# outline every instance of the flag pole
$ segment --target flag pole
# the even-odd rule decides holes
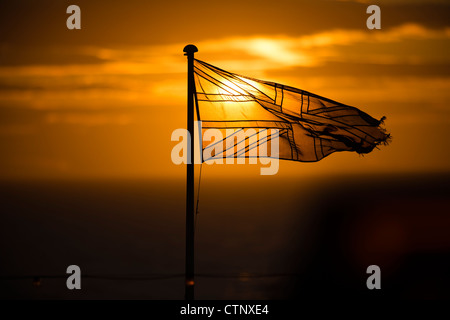
[[[194,89],[195,85],[194,80],[194,53],[198,51],[197,47],[189,43],[183,50],[185,56],[187,56],[188,66],[187,74],[188,78],[187,103],[187,129],[189,133],[188,145],[187,166],[186,195],[186,246],[185,269],[185,300],[194,300],[194,93],[195,95]]]

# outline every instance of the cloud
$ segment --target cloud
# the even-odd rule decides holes
[[[372,4],[381,5],[385,4],[388,5],[405,4],[409,5],[414,4],[447,4],[449,0],[336,0],[334,1],[341,2],[351,2],[367,4]]]
[[[0,135],[5,135],[10,136],[21,135],[19,136],[34,134],[36,133],[36,129],[34,125],[18,124],[3,124],[5,125],[0,125]]]
[[[255,57],[253,61],[242,61],[240,66],[244,70],[254,69],[259,70],[265,70],[277,68],[300,66],[307,67],[316,66],[330,60],[346,61],[346,55],[340,54],[342,47],[371,46],[386,47],[385,54],[369,55],[365,52],[357,57],[358,62],[396,63],[405,59],[405,54],[397,49],[389,51],[389,45],[402,42],[415,43],[419,46],[424,46],[423,41],[441,40],[448,41],[450,37],[450,28],[438,30],[430,29],[417,24],[406,24],[387,30],[378,31],[358,30],[349,30],[339,29],[322,32],[300,37],[289,37],[285,36],[273,37],[234,38],[208,41],[198,44],[202,55],[212,55],[226,46],[227,50],[239,51],[243,54]],[[419,62],[433,59],[433,53],[419,57],[415,52],[411,52],[410,56],[415,58]],[[238,65],[236,61],[220,61],[234,66]],[[355,55],[351,58],[355,60]]]
[[[415,42],[431,40],[450,40],[450,28],[436,29],[427,28],[419,24],[409,23],[385,30],[345,29],[337,29],[296,37],[282,35],[276,36],[262,36],[233,37],[207,40],[196,43],[200,51],[197,56],[208,61],[221,62],[240,70],[265,70],[283,67],[302,66],[313,66],[323,63],[325,59],[339,56],[339,47],[366,44],[371,45],[375,44],[379,45],[402,42]],[[58,65],[6,66],[0,67],[0,77],[17,76],[51,76],[55,77],[70,76],[126,75],[169,74],[184,72],[185,68],[185,60],[181,52],[184,44],[176,44],[149,46],[133,46],[113,48],[91,47],[80,47],[72,54],[88,56],[101,63],[95,64],[76,64]],[[396,52],[390,52],[391,56],[395,56]]]
[[[132,116],[128,114],[119,114],[97,113],[92,114],[92,113],[50,113],[45,116],[45,122],[48,124],[63,124],[78,125],[91,126],[114,125],[123,126],[132,124],[134,120]]]
[[[18,66],[0,67],[0,106],[18,105],[41,110],[55,110],[64,109],[68,111],[85,109],[98,110],[128,107],[138,107],[153,108],[150,112],[156,112],[160,106],[176,106],[185,99],[185,83],[186,59],[182,53],[183,43],[152,46],[133,46],[110,48],[88,46],[78,48],[76,54],[85,54],[104,62],[100,64],[48,65]],[[298,70],[322,67],[332,62],[344,64],[348,66],[361,64],[386,65],[400,65],[411,64],[418,65],[437,64],[445,66],[450,64],[450,56],[446,55],[450,37],[450,28],[433,29],[417,24],[408,23],[394,28],[378,30],[354,29],[337,29],[296,37],[283,35],[273,36],[267,35],[204,40],[196,43],[199,49],[198,58],[237,73],[279,82],[289,79],[289,75],[279,78],[269,78],[266,75],[285,70],[298,77]],[[54,115],[47,120],[51,122],[80,123],[98,125],[104,122],[125,123],[125,119],[80,116]],[[302,79],[303,87],[308,79]],[[292,81],[291,85],[296,85],[298,81]],[[316,87],[309,88],[303,88],[312,91]],[[390,76],[397,76],[391,72]]]

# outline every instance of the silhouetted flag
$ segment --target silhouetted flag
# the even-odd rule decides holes
[[[275,83],[242,76],[218,68],[195,58],[194,65],[198,117],[202,122],[202,131],[213,128],[221,130],[224,134],[227,129],[254,129],[258,132],[270,129],[279,129],[279,158],[306,162],[317,161],[334,152],[341,151],[355,151],[360,154],[369,153],[377,146],[382,143],[386,144],[390,136],[384,129],[380,127],[384,119],[376,120],[359,109],[295,88]],[[240,138],[246,140],[245,149],[239,149],[234,153],[234,157],[248,157],[250,151],[255,145],[251,135]],[[211,147],[215,142],[208,143],[203,142],[203,149]],[[212,155],[216,158],[226,157],[223,153],[219,155]],[[235,141],[235,146],[243,141]]]

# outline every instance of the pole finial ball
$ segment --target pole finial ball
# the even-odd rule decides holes
[[[194,52],[198,52],[198,48],[194,45],[190,44],[184,47],[183,52],[187,53],[186,54],[186,55],[190,55],[196,53]]]

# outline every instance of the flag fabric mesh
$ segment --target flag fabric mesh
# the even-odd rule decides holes
[[[196,94],[197,118],[202,121],[202,134],[208,129],[220,130],[224,137],[240,136],[232,142],[235,147],[232,157],[252,157],[251,150],[270,140],[272,136],[266,133],[271,129],[277,129],[279,137],[279,151],[278,158],[306,162],[318,161],[334,152],[341,151],[354,151],[361,154],[369,153],[380,144],[386,144],[390,136],[381,126],[384,118],[377,120],[357,108],[340,103],[303,90],[276,83],[246,77],[223,70],[200,60],[194,59],[194,73]],[[203,151],[218,143],[223,143],[224,149],[231,148],[223,141],[203,142]],[[230,134],[228,129],[251,132],[245,135]],[[225,151],[220,154],[213,154],[215,158],[225,157]]]

